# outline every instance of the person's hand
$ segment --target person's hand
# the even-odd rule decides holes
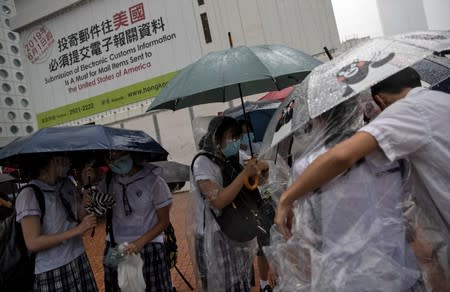
[[[292,237],[292,231],[291,233],[293,214],[293,205],[292,203],[287,201],[282,194],[280,198],[279,204],[278,204],[274,221],[278,226],[280,230],[280,231],[286,240]]]
[[[1,198],[0,199],[0,206],[5,206],[3,207],[10,208],[11,210],[12,206],[12,203]]]
[[[259,185],[263,185],[266,184],[267,181],[269,176],[269,164],[264,160],[258,160],[257,163],[257,167],[259,171]]]
[[[258,169],[256,159],[250,159],[245,166],[243,171],[244,175],[244,176],[249,177],[253,177],[257,175],[258,175],[259,170]]]
[[[138,239],[130,243],[124,248],[124,252],[128,254],[135,253],[133,254],[137,254],[141,251],[145,244],[141,239]]]
[[[417,228],[416,233],[416,237],[415,239],[410,245],[412,249],[420,263],[430,263],[434,260],[432,255],[433,251],[433,246],[432,242],[427,239],[425,235],[425,234],[421,228]]]
[[[85,216],[81,222],[77,227],[79,231],[80,236],[81,235],[88,230],[96,227],[96,216],[92,214]]]

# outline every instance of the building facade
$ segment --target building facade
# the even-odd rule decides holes
[[[2,0],[0,3],[0,79],[1,83],[0,88],[0,147],[19,137],[33,132],[36,128],[34,113],[29,97],[29,87],[23,65],[22,55],[20,51],[20,47],[19,34],[13,31],[10,27],[10,19],[16,15],[16,9],[13,1],[9,0]]]
[[[325,60],[324,47],[334,51],[339,45],[339,38],[330,0],[232,0],[228,1],[212,0],[133,0],[126,1],[98,0],[61,1],[51,0],[16,0],[17,15],[11,20],[11,27],[20,34],[22,55],[26,56],[24,63],[25,71],[30,80],[31,103],[36,114],[38,127],[94,123],[143,130],[159,141],[170,152],[170,159],[188,164],[196,151],[190,122],[197,116],[215,115],[236,102],[204,105],[172,112],[145,113],[153,98],[176,72],[209,52],[241,45],[284,44]],[[258,96],[248,97],[255,100]]]

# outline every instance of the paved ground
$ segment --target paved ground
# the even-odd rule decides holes
[[[171,221],[174,227],[177,238],[178,250],[178,257],[177,266],[180,271],[191,284],[195,287],[195,282],[192,264],[188,250],[188,246],[185,236],[185,213],[188,209],[187,203],[188,195],[187,192],[174,195],[174,202],[171,211]],[[88,234],[84,236],[84,241],[88,256],[100,291],[104,291],[103,278],[103,270],[102,263],[104,244],[105,233],[104,222],[98,226],[93,238]],[[186,292],[191,291],[174,268],[171,270],[172,276],[172,281],[178,292]],[[259,289],[254,288],[254,292],[259,291]]]

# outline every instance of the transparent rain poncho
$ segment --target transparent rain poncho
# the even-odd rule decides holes
[[[293,236],[285,242],[275,226],[271,233],[271,246],[264,249],[266,254],[278,277],[276,291],[407,291],[411,288],[420,286],[421,275],[413,253],[406,239],[406,226],[402,207],[405,200],[405,176],[402,163],[380,164],[378,155],[384,155],[380,152],[375,152],[365,158],[342,174],[320,188],[297,201],[294,206]],[[293,149],[297,150],[292,168],[293,180],[304,171],[309,164],[327,150],[354,133],[363,123],[363,112],[366,106],[360,103],[361,99],[357,97],[348,100],[307,123],[295,132]]]
[[[215,208],[210,204],[210,200],[219,194],[219,189],[213,189],[207,194],[202,194],[191,168],[191,192],[189,204],[189,210],[187,218],[187,235],[191,253],[194,269],[196,271],[197,285],[200,291],[250,291],[250,287],[252,263],[256,250],[256,238],[247,242],[237,242],[230,239],[222,232],[213,215],[213,211],[217,216],[222,211]],[[214,141],[214,135],[217,128],[221,122],[221,118],[217,117],[209,124],[207,132],[204,128],[194,129],[194,133],[196,131],[206,133],[201,141],[202,146],[200,151],[209,153],[216,156],[221,156],[220,151]],[[203,159],[209,159],[201,155]]]

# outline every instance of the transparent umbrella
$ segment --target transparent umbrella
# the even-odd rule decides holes
[[[269,124],[262,145],[260,155],[265,153],[292,134],[311,119],[316,117],[346,100],[368,89],[373,85],[407,67],[411,66],[436,53],[450,49],[450,31],[428,31],[404,34],[392,37],[374,38],[315,68],[301,84],[296,86],[294,90],[282,103]],[[422,70],[422,74],[435,80],[447,80],[450,74],[448,67],[443,66],[439,72],[440,76],[436,76],[436,70]]]

